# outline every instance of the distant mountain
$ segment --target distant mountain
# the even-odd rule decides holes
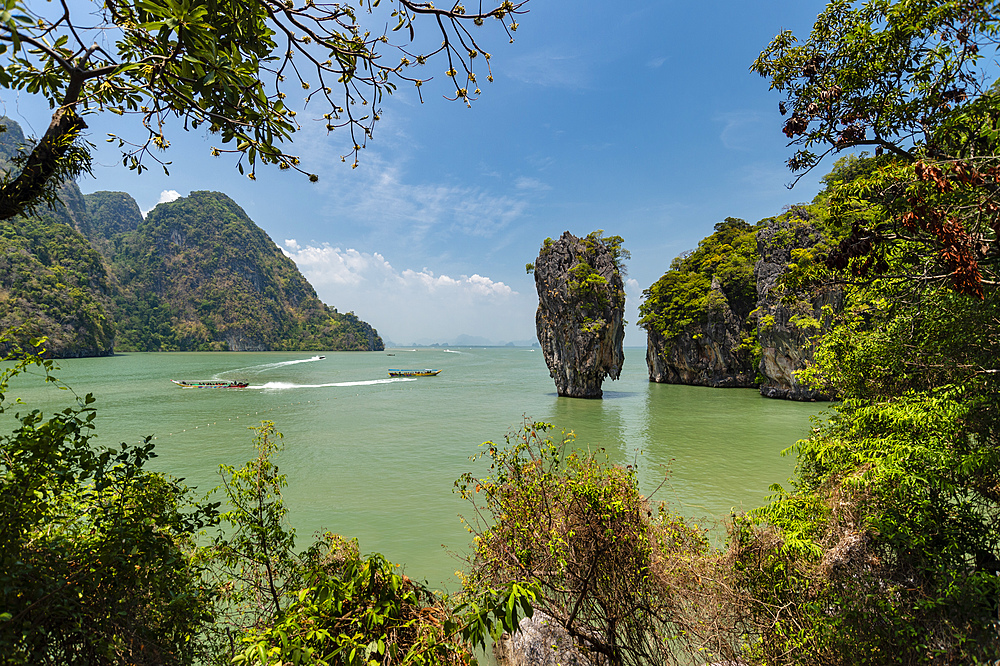
[[[323,304],[296,267],[234,201],[222,193],[200,192],[156,207],[144,220],[134,199],[124,192],[98,192],[84,196],[72,181],[63,185],[60,197],[64,205],[0,225],[0,332],[19,326],[23,338],[47,335],[50,354],[57,357],[106,355],[116,351],[223,350],[246,351],[281,350],[382,350],[384,345],[376,330],[352,313],[344,314]],[[0,167],[5,167],[25,141],[19,127],[6,120],[8,131],[0,133]]]

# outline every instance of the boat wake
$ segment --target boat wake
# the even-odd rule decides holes
[[[325,359],[325,356],[317,355],[310,358],[293,360],[264,364],[231,370],[225,371],[218,374],[222,375],[236,373],[251,373],[258,374],[265,371],[277,368],[299,364],[315,362]]]
[[[455,350],[445,349],[444,348],[443,352],[447,353],[462,354],[463,352]]]
[[[413,378],[390,378],[386,379],[381,379],[347,382],[343,382],[316,384],[298,384],[286,382],[268,382],[262,385],[253,386],[247,387],[251,389],[272,390],[281,390],[306,388],[347,387],[374,385],[410,381],[418,381]]]

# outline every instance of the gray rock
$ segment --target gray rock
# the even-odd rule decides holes
[[[560,396],[591,398],[602,398],[602,382],[605,377],[618,378],[623,364],[624,314],[625,295],[622,279],[614,258],[606,245],[593,235],[580,239],[566,231],[556,242],[546,242],[535,263],[534,274],[540,302],[536,314],[536,332],[548,367]],[[592,280],[582,279],[589,270]]]
[[[812,340],[830,328],[832,318],[824,306],[836,311],[842,308],[843,294],[841,288],[830,286],[822,287],[807,295],[796,294],[792,299],[779,283],[792,259],[793,250],[813,247],[822,240],[819,231],[805,221],[792,219],[775,221],[757,232],[758,252],[760,259],[754,267],[758,297],[757,311],[759,338],[762,356],[759,369],[765,380],[759,388],[764,397],[809,401],[816,400],[830,400],[830,396],[802,385],[795,376],[795,372],[804,369],[813,359]]]
[[[518,631],[512,635],[506,634],[495,644],[493,650],[499,666],[598,666],[605,663],[599,654],[591,653],[577,644],[564,627],[543,612],[536,610],[531,618],[525,618],[521,620]]]

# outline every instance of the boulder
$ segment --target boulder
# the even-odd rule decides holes
[[[493,651],[499,666],[597,666],[606,662],[598,654],[592,653],[579,646],[562,625],[543,612],[536,610],[532,617],[521,619],[517,633],[505,634],[494,645]]]

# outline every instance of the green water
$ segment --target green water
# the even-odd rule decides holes
[[[685,515],[708,520],[727,518],[732,508],[759,506],[771,483],[786,481],[795,462],[778,454],[809,430],[809,416],[821,411],[818,405],[762,399],[755,390],[722,390],[648,383],[643,349],[629,349],[621,380],[606,383],[604,400],[578,400],[557,397],[540,352],[521,348],[462,348],[450,351],[428,349],[362,353],[328,353],[322,361],[307,353],[191,353],[123,354],[109,358],[60,361],[58,376],[80,394],[91,392],[97,397],[99,443],[137,442],[145,435],[156,436],[156,466],[205,491],[217,485],[219,464],[239,465],[252,456],[250,427],[263,419],[272,420],[284,435],[285,449],[277,462],[290,481],[285,494],[302,546],[315,530],[327,529],[358,538],[363,552],[378,551],[405,565],[408,574],[437,586],[449,583],[470,540],[457,517],[466,507],[452,492],[453,481],[465,471],[484,472],[483,466],[468,461],[484,440],[499,440],[525,416],[576,432],[579,444],[605,448],[614,461],[638,464],[643,491],[648,493],[667,477],[657,496]],[[52,388],[19,382],[17,393],[33,406],[52,408],[73,397]],[[248,389],[179,389],[169,379],[221,379],[250,381]],[[387,368],[441,368],[438,377],[389,380]]]

